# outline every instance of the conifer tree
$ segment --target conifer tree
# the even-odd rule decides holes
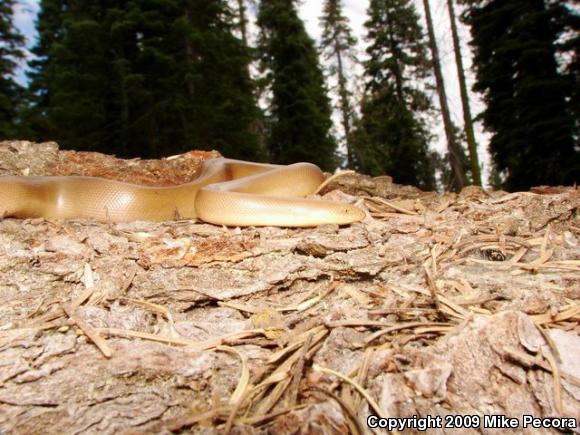
[[[323,12],[321,19],[323,30],[321,42],[321,48],[326,60],[330,62],[329,75],[336,77],[337,82],[336,91],[339,101],[339,107],[341,118],[341,122],[347,154],[347,165],[354,165],[354,154],[350,143],[352,122],[354,115],[354,111],[351,100],[353,95],[349,88],[347,70],[357,61],[354,51],[357,41],[350,28],[348,20],[343,14],[341,0],[325,0]]]
[[[566,83],[566,100],[574,123],[573,130],[573,137],[576,147],[580,147],[580,15],[577,8],[572,7],[572,2],[564,0],[547,0],[547,8],[551,18],[551,22],[553,26],[553,30],[557,36],[554,45],[557,51],[556,56],[558,63],[558,68]]]
[[[553,21],[554,15],[544,0],[468,0],[465,18],[471,26],[477,77],[475,89],[482,93],[487,106],[482,116],[485,127],[492,133],[490,148],[493,159],[504,179],[504,187],[511,190],[525,190],[534,185],[547,184],[570,184],[580,181],[580,152],[575,144],[574,131],[570,94],[569,79],[558,72],[555,48],[559,35]]]
[[[65,147],[95,151],[105,151],[109,142],[115,145],[115,131],[108,128],[113,116],[107,109],[107,105],[110,101],[110,71],[108,65],[108,49],[106,29],[103,25],[104,13],[101,0],[92,2],[70,2],[62,11],[62,35],[57,43],[50,45],[47,62],[51,70],[47,77],[51,80],[48,84],[50,91],[48,113],[50,133]]]
[[[53,91],[53,83],[56,77],[56,63],[52,52],[62,41],[64,34],[64,11],[68,4],[68,0],[41,0],[39,13],[36,24],[36,29],[38,33],[37,44],[31,49],[34,56],[28,63],[30,69],[28,73],[29,85],[26,94],[30,106],[25,109],[23,116],[29,138],[37,141],[57,139],[56,128],[52,122],[50,114],[50,104]]]
[[[60,9],[54,6],[65,2],[56,0],[44,0],[50,14],[44,10],[39,19],[40,40],[38,50],[47,53],[36,66],[33,80],[38,100],[33,109],[48,127],[46,135],[68,147],[106,151],[125,156],[156,157],[179,153],[194,148],[219,150],[228,157],[260,160],[263,155],[252,127],[258,112],[248,71],[249,51],[233,34],[234,20],[226,0],[162,0],[154,2],[129,1],[112,3],[102,0],[87,2],[73,2]]]
[[[240,32],[241,38],[244,45],[248,45],[248,22],[246,12],[247,9],[245,3],[246,0],[236,0],[237,12],[238,27]]]
[[[134,108],[133,135],[139,135],[141,139],[137,144],[156,139],[153,149],[164,149],[163,154],[180,152],[193,147],[201,149],[216,149],[228,157],[255,160],[263,160],[263,154],[252,126],[259,113],[254,99],[253,86],[247,67],[250,59],[248,48],[233,34],[234,24],[233,13],[224,0],[191,0],[184,2],[166,1],[153,3],[135,3],[134,10],[130,15],[136,17],[136,30],[138,50],[135,59],[129,62],[140,81],[132,91],[136,96],[130,100],[138,103]],[[122,43],[123,38],[121,34],[116,43]],[[170,150],[171,143],[176,145]]]
[[[361,106],[362,117],[357,124],[353,139],[359,170],[373,175],[390,174],[397,183],[412,184],[428,190],[434,187],[433,169],[429,159],[428,144],[430,137],[424,120],[431,108],[429,100],[421,87],[429,73],[429,64],[426,52],[426,46],[415,8],[411,0],[371,0],[369,6],[369,19],[366,23],[369,60],[365,63],[366,91]]]
[[[302,22],[297,15],[296,0],[269,0],[260,2],[258,22],[261,31],[260,35],[259,48],[263,67],[267,72],[266,79],[271,96],[269,104],[269,129],[268,146],[273,160],[278,163],[291,163],[299,161],[309,161],[318,165],[327,170],[336,168],[336,145],[330,133],[332,124],[330,108],[323,77],[314,43],[307,34]]]
[[[24,56],[23,50],[24,44],[24,38],[13,25],[13,9],[15,5],[15,1],[11,0],[4,0],[0,5],[0,139],[10,139],[15,138],[17,131],[17,114],[22,96],[23,90],[14,77],[18,63]]]

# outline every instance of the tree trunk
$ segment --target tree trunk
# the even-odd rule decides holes
[[[129,100],[126,87],[126,68],[121,60],[118,64],[119,86],[121,107],[120,120],[121,125],[120,130],[120,144],[123,154],[128,154],[129,150],[129,139],[128,141],[129,133]]]
[[[394,65],[394,72],[395,76],[396,84],[397,95],[401,103],[404,103],[403,82],[401,71],[398,60],[398,56],[395,56],[395,53],[399,54],[392,32],[392,28],[390,16],[389,11],[387,11],[387,20],[389,40],[390,48],[395,60]]]
[[[433,59],[433,65],[436,81],[437,91],[439,98],[448,146],[449,157],[453,175],[453,186],[455,191],[459,191],[465,186],[463,167],[461,159],[461,151],[456,141],[449,110],[439,58],[439,54],[436,42],[430,8],[427,0],[423,0],[427,24],[429,43]]]
[[[482,184],[480,168],[477,149],[477,144],[475,138],[467,89],[465,75],[458,32],[455,19],[453,0],[447,0],[450,21],[458,76],[459,80],[461,100],[463,109],[464,127],[468,145],[471,167],[473,182],[476,185],[481,186]]]
[[[241,35],[244,46],[247,46],[247,25],[246,12],[245,14],[246,9],[244,4],[244,0],[237,0],[238,5],[239,23]]]
[[[350,167],[353,163],[352,147],[350,141],[351,132],[350,134],[351,126],[350,122],[351,110],[348,95],[348,90],[346,86],[346,80],[343,69],[342,56],[339,48],[335,47],[337,59],[337,68],[340,102],[340,106],[342,117],[342,123],[345,136],[345,143],[347,151],[347,166]]]

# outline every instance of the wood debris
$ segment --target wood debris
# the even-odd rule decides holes
[[[247,433],[368,433],[367,416],[392,417],[507,414],[580,419],[580,190],[568,187],[509,193],[469,188],[458,194],[424,193],[413,187],[396,185],[389,177],[369,177],[348,173],[332,179],[321,191],[323,196],[357,203],[369,212],[365,221],[344,228],[331,225],[310,229],[258,228],[225,228],[188,221],[110,224],[78,220],[64,221],[3,219],[0,224],[0,433],[166,433],[170,432]],[[157,161],[122,160],[96,154],[59,151],[54,143],[0,142],[3,174],[59,175],[82,174],[160,184],[183,183],[195,177],[201,160],[218,154],[196,152]]]

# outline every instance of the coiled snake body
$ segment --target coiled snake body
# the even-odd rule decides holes
[[[325,178],[318,167],[309,163],[299,163],[287,166],[270,165],[220,158],[206,161],[198,178],[190,183],[167,187],[151,187],[92,177],[65,176],[61,177],[0,177],[0,215],[4,217],[30,218],[37,217],[62,219],[77,218],[91,218],[102,221],[119,222],[138,220],[161,221],[179,218],[198,218],[209,223],[233,226],[274,226],[305,227],[328,223],[347,224],[361,220],[365,216],[362,211],[351,205],[319,200],[299,198],[314,192]]]

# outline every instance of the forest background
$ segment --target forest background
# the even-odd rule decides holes
[[[541,0],[484,1],[468,0],[455,5],[451,0],[422,1],[394,0],[299,2],[291,0],[130,1],[126,2],[42,0],[31,5],[40,7],[37,23],[38,40],[28,41],[33,57],[26,50],[24,34],[30,36],[30,27],[19,25],[25,1],[7,1],[0,8],[0,137],[58,141],[65,147],[113,153],[122,156],[159,157],[193,149],[217,149],[229,157],[286,163],[309,160],[328,170],[345,165],[373,175],[388,173],[398,182],[426,188],[455,189],[480,182],[478,155],[489,149],[492,157],[483,178],[496,187],[521,190],[537,184],[572,184],[580,174],[578,135],[578,11],[569,2]],[[454,6],[469,89],[474,82],[479,98],[468,90],[474,111],[477,151],[469,144],[468,118],[457,94],[458,87],[449,18],[449,7]],[[434,35],[426,31],[426,13],[434,16]],[[22,63],[28,61],[28,74],[23,81]],[[446,102],[452,108],[445,118]],[[473,51],[465,48],[470,38]]]

